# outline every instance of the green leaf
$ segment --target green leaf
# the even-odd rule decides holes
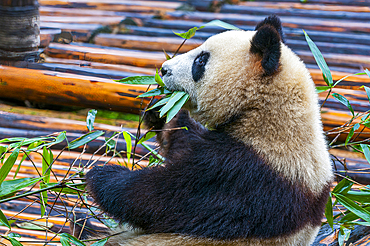
[[[15,179],[2,182],[2,183],[0,186],[0,198],[11,195],[16,192],[26,187],[30,186],[43,179],[43,177],[39,177],[37,178],[27,178]]]
[[[333,194],[342,205],[349,210],[365,221],[370,222],[370,215],[369,211],[366,210],[348,198],[343,195],[333,193]]]
[[[94,129],[94,126],[93,126],[97,112],[97,110],[93,109],[92,109],[88,111],[88,114],[86,120],[87,127],[90,132]]]
[[[365,144],[360,144],[361,147],[366,159],[368,162],[369,164],[370,162],[370,154],[369,145]]]
[[[68,148],[71,149],[75,149],[85,144],[90,142],[99,137],[103,135],[105,133],[102,131],[93,131],[95,132],[90,132],[72,141],[68,144]]]
[[[352,137],[354,135],[354,131],[358,130],[360,126],[359,122],[358,124],[357,122],[351,129],[345,141],[345,146],[347,145],[349,141]]]
[[[163,87],[155,89],[154,89],[145,93],[142,94],[136,97],[139,98],[146,97],[159,96],[159,95],[171,93],[171,91],[167,90]]]
[[[69,240],[63,237],[60,237],[60,241],[62,245],[63,246],[71,246],[70,242],[68,241]]]
[[[194,27],[190,29],[187,32],[183,33],[178,33],[174,32],[175,35],[176,33],[176,35],[181,37],[185,39],[189,39],[193,37],[195,35],[196,31],[204,27],[197,28],[199,27]]]
[[[71,242],[77,246],[86,246],[85,243],[84,243],[75,237],[67,233],[61,233],[63,234],[59,234],[59,235],[61,239],[63,238],[67,240],[69,242]]]
[[[166,123],[167,123],[181,110],[182,106],[186,103],[189,98],[189,96],[188,94],[184,94],[181,99],[177,101],[173,107],[169,110],[167,114]]]
[[[213,20],[201,27],[202,28],[208,26],[218,26],[226,29],[233,30],[240,30],[239,28],[235,26],[228,23],[224,22],[220,20]]]
[[[170,98],[166,105],[160,109],[160,117],[162,117],[174,106],[176,102],[180,100],[186,93],[181,91],[177,91],[173,93]]]
[[[358,216],[352,212],[348,212],[348,211],[346,212],[347,214],[341,218],[339,222],[342,223],[346,223],[351,222],[355,220],[359,219],[359,216]],[[364,207],[363,209],[369,212],[370,212],[370,207]],[[368,223],[370,222],[365,222]]]
[[[340,226],[340,228],[338,236],[338,240],[339,246],[343,246],[344,244],[349,238],[351,231],[351,230],[346,228],[342,226]]]
[[[106,238],[102,239],[92,244],[91,246],[104,246],[106,242],[107,242],[109,238]]]
[[[34,230],[45,231],[45,228],[49,228],[49,229],[54,226],[54,224],[50,222],[42,221],[34,221],[31,223],[32,222],[28,222],[16,223],[16,226],[23,229]]]
[[[18,166],[13,177],[15,179],[20,169],[21,165],[25,159],[26,159],[28,154],[32,151],[29,150],[33,149],[37,149],[35,148],[44,142],[42,141],[39,141],[32,143],[28,146],[27,151],[25,151],[25,153],[22,158],[19,164],[18,165]]]
[[[358,75],[362,75],[366,74],[364,73],[360,72],[362,73],[357,73],[348,75],[344,77],[343,77],[337,81],[335,83],[333,86],[334,87],[341,82],[347,78],[353,76]]]
[[[164,81],[163,83],[161,76],[160,78],[157,67],[156,69],[155,80],[159,86],[160,84],[161,87],[165,87]]]
[[[316,88],[316,93],[321,93],[330,89],[332,87],[328,86],[319,86],[317,87]]]
[[[44,177],[44,182],[47,183],[49,182],[50,178],[51,167],[49,167],[53,162],[53,154],[51,150],[45,147],[43,149],[42,167],[42,174]]]
[[[370,100],[370,88],[366,86],[364,86],[369,102]]]
[[[349,180],[345,178],[341,180],[334,188],[332,192],[335,193],[346,194],[351,188],[354,183]]]
[[[151,132],[150,131],[146,132],[146,134],[141,138],[139,140],[137,143],[138,144],[144,143],[143,142],[148,140],[155,136],[156,134],[155,132]]]
[[[58,186],[59,183],[51,182],[52,183],[40,184],[44,190],[44,188],[51,188],[48,190],[53,191],[58,193],[60,192],[64,194],[78,194],[78,191],[68,187],[56,187],[54,186]],[[66,183],[64,184],[80,190],[84,190],[86,186],[86,184]],[[55,188],[52,188],[53,187]]]
[[[333,93],[332,96],[337,100],[348,108],[351,112],[354,117],[354,111],[348,100],[349,99],[347,99],[343,96],[337,93]]]
[[[35,142],[47,140],[50,140],[54,138],[50,137],[38,137],[36,138],[30,138],[32,139],[25,138],[22,140],[18,142],[10,144],[9,147],[10,149],[31,144]]]
[[[370,192],[364,191],[348,191],[348,192],[345,196],[350,199],[361,203],[370,203]]]
[[[131,154],[132,150],[132,140],[128,132],[122,132],[123,135],[126,143],[126,147],[127,155],[128,163],[130,163]]]
[[[370,71],[367,69],[364,70],[366,74],[370,77]]]
[[[333,81],[331,73],[329,68],[322,54],[314,42],[313,42],[305,31],[303,31],[305,35],[306,40],[313,55],[317,63],[323,74],[324,79],[326,83],[328,86],[332,86],[333,85]]]
[[[19,241],[14,238],[8,237],[4,237],[11,242],[12,246],[22,246],[22,245]]]
[[[9,222],[6,217],[0,209],[0,221],[6,226],[10,229],[11,229],[10,223]]]
[[[156,103],[151,107],[146,110],[147,111],[152,110],[152,109],[165,104],[169,101],[170,97],[166,97],[164,98],[163,98]]]
[[[130,76],[132,77],[127,77],[120,80],[116,80],[114,81],[122,83],[126,84],[130,84],[143,85],[157,84],[157,82],[155,80],[155,76]]]
[[[15,163],[19,154],[20,148],[21,147],[17,147],[7,159],[2,166],[0,170],[0,186],[3,181],[4,181],[11,169]]]
[[[328,200],[326,204],[325,212],[325,216],[327,220],[328,223],[333,230],[333,209],[331,195],[328,197]]]

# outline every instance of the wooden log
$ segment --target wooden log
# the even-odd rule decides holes
[[[112,25],[120,23],[125,17],[123,16],[109,16],[111,17],[103,16],[99,16],[98,18],[95,16],[65,16],[61,17],[57,16],[41,16],[39,21],[46,22],[67,23],[88,24]]]
[[[139,113],[139,109],[141,105],[141,100],[135,98],[147,90],[147,86],[127,85],[122,84],[106,79],[55,72],[16,68],[0,66],[0,97],[7,98],[16,98],[19,100],[26,100],[60,105],[79,106],[101,109],[107,109],[124,112],[135,113]]]
[[[180,2],[171,1],[167,2],[155,1],[140,1],[118,0],[100,1],[88,0],[84,1],[78,0],[71,0],[73,1],[67,0],[39,0],[40,4],[46,6],[56,6],[54,5],[61,6],[71,8],[84,8],[104,10],[110,10],[114,9],[116,11],[141,12],[167,11],[173,11],[181,6]]]
[[[268,8],[262,5],[256,6],[244,5],[234,5],[226,4],[221,7],[220,12],[223,13],[250,14],[248,15],[268,15],[275,14],[279,16],[288,16],[307,17],[329,19],[339,19],[343,20],[346,19],[350,20],[369,21],[370,19],[370,12],[350,12],[349,10],[345,9],[337,11],[334,11],[311,9],[310,10],[297,8],[290,6],[286,8]]]
[[[309,11],[314,10],[321,10],[329,12],[332,11],[340,11],[357,12],[361,13],[362,12],[370,12],[370,7],[366,5],[365,6],[355,5],[345,5],[347,6],[339,5],[328,5],[319,3],[315,4],[311,3],[311,1],[307,3],[289,2],[275,2],[267,1],[261,2],[247,1],[246,1],[239,2],[238,6],[260,7],[278,9],[300,9]]]
[[[125,65],[109,64],[104,63],[92,62],[81,60],[75,60],[56,58],[49,57],[45,57],[45,58],[44,62],[49,63],[54,63],[72,65],[88,68],[101,69],[120,71],[124,72],[149,75],[154,75],[156,71],[155,70],[155,69],[139,67]]]
[[[334,31],[346,32],[369,33],[370,31],[370,26],[366,23],[358,21],[348,21],[336,20],[334,21],[322,19],[316,19],[301,17],[286,17],[282,16],[281,20],[284,27],[288,27],[295,28],[300,27],[309,30]],[[181,19],[184,20],[201,21],[205,22],[217,19],[236,25],[249,25],[254,26],[265,18],[265,16],[260,16],[244,15],[221,13],[187,12],[175,11],[173,12],[168,12],[166,16],[169,19],[177,20]]]
[[[83,42],[87,42],[91,36],[94,31],[100,28],[102,28],[105,26],[98,24],[83,24],[65,23],[45,22],[41,22],[40,24],[42,28],[57,28],[63,30],[63,32],[70,32],[72,36],[74,41]]]
[[[48,46],[50,42],[51,42],[54,40],[54,36],[59,34],[61,33],[61,29],[57,28],[41,28],[40,31],[40,43],[39,47],[42,48],[44,48]]]
[[[94,43],[100,45],[117,47],[131,49],[150,50],[161,51],[164,49],[168,52],[176,52],[181,44],[185,40],[179,37],[171,37],[173,38],[165,37],[154,37],[129,35],[107,34],[98,34],[94,39]],[[201,40],[194,39],[190,39],[185,42],[180,51],[185,52],[189,51],[199,46],[203,43]]]
[[[16,1],[0,1],[0,22],[2,27],[0,29],[0,64],[9,64],[8,61],[15,60],[38,60],[38,54],[37,50],[40,43],[40,36],[39,13],[37,0],[20,0]]]
[[[163,52],[134,51],[125,49],[112,48],[102,47],[91,45],[74,45],[58,44],[52,43],[44,52],[49,56],[59,58],[63,58],[83,60],[97,62],[101,62],[113,64],[121,64],[132,65],[140,67],[160,68],[165,59]]]

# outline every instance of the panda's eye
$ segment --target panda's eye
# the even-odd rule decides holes
[[[202,51],[194,60],[192,67],[192,76],[194,81],[196,82],[200,80],[203,75],[205,71],[205,66],[208,60],[209,60],[210,54],[209,52]]]

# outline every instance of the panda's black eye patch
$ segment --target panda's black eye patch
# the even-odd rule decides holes
[[[200,80],[203,75],[205,71],[205,66],[209,60],[210,54],[209,52],[202,51],[194,60],[192,67],[192,76],[194,81],[196,82]]]

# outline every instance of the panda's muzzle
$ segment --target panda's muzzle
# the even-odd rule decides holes
[[[172,75],[171,70],[171,69],[163,67],[160,69],[162,76],[165,76],[167,73],[168,76]]]

